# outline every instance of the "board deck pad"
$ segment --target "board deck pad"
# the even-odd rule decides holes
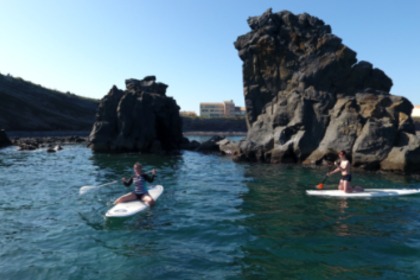
[[[338,197],[347,198],[347,197],[351,198],[355,198],[384,197],[401,196],[406,195],[420,194],[420,189],[365,189],[364,191],[360,192],[345,193],[344,191],[338,190],[306,190],[307,195],[315,196]]]
[[[119,203],[114,206],[106,212],[105,216],[108,217],[128,217],[140,212],[148,208],[149,206],[139,200],[134,201]],[[150,187],[148,191],[150,195],[156,201],[162,193],[163,191],[163,186],[159,185],[154,186]]]

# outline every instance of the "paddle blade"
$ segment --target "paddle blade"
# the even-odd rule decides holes
[[[79,190],[79,195],[84,195],[86,193],[90,191],[98,188],[98,186],[82,186]]]
[[[315,187],[318,189],[323,189],[324,188],[324,184],[322,183],[319,184]]]

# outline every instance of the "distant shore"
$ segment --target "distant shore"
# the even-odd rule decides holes
[[[20,150],[33,150],[41,148],[47,148],[51,149],[54,147],[58,147],[69,144],[75,144],[75,143],[87,145],[90,131],[59,131],[6,131],[6,135],[11,141],[13,146],[18,146]],[[187,131],[183,133],[184,137],[193,136],[210,136],[208,137],[217,136],[225,137],[234,136],[245,136],[246,132],[230,131]]]
[[[82,137],[88,137],[91,131],[6,131],[6,133],[10,139],[23,138],[32,138],[55,137],[69,137],[73,136]],[[184,131],[183,134],[185,136],[227,136],[246,136],[247,132],[239,131]],[[420,138],[420,131],[416,131],[417,136]]]
[[[185,136],[217,136],[215,135],[222,136],[244,136],[248,133],[240,131],[186,131],[182,133]]]
[[[39,138],[48,137],[66,137],[75,136],[84,137],[88,137],[90,133],[90,131],[65,131],[56,130],[52,131],[6,131],[7,136],[11,139],[18,138],[36,138],[41,137]]]
[[[55,137],[66,137],[75,136],[84,137],[88,137],[91,131],[6,131],[7,136],[12,139],[17,138],[32,138]],[[237,131],[186,131],[182,133],[185,136],[191,136],[195,135],[202,136],[211,136],[215,135],[224,136],[222,135],[231,136],[245,136],[247,132]]]

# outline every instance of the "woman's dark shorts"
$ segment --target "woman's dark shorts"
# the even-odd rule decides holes
[[[351,182],[352,178],[351,174],[348,174],[343,176],[342,175],[341,180]]]
[[[135,194],[137,198],[137,199],[142,200],[144,196],[149,196],[149,194],[148,193],[144,193],[140,194],[135,193]]]

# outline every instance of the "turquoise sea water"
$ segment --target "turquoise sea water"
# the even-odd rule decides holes
[[[366,199],[328,199],[305,196],[305,190],[323,180],[326,169],[287,165],[264,165],[234,163],[228,158],[191,152],[169,157],[132,154],[118,155],[94,154],[82,145],[66,146],[58,153],[48,154],[45,150],[18,152],[13,147],[0,150],[0,279],[243,279],[420,279],[420,196]],[[103,217],[113,200],[128,191],[119,183],[102,187],[82,195],[78,194],[80,187],[86,185],[99,185],[131,175],[134,161],[141,161],[146,169],[158,168],[157,182],[165,187],[165,191],[152,209],[128,219],[110,220]],[[356,173],[354,182],[367,187],[400,188],[420,186],[418,181],[400,176],[371,173]],[[328,179],[333,184],[339,177]]]

